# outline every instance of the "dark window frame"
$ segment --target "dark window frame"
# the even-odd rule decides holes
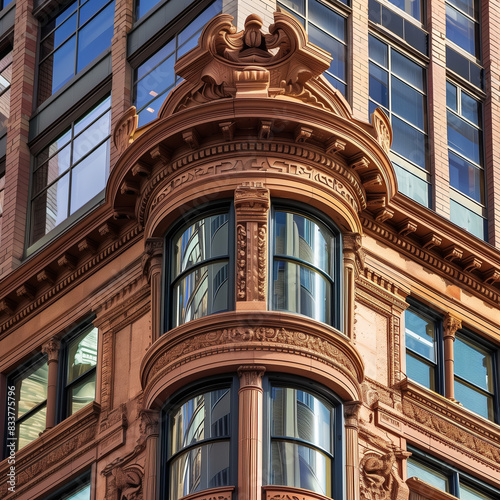
[[[436,457],[413,446],[409,445],[408,450],[413,454],[408,458],[444,475],[448,478],[450,487],[448,493],[458,497],[461,482],[475,489],[480,493],[488,495],[493,495],[491,499],[500,497],[500,490],[497,489],[454,466],[443,461]]]
[[[92,324],[95,319],[95,314],[81,322],[64,336],[61,341],[59,353],[57,397],[56,416],[56,425],[72,415],[68,409],[69,399],[68,395],[69,391],[72,387],[93,374],[97,377],[97,369],[98,363],[93,367],[70,382],[67,382],[68,361],[69,349],[70,343],[87,330],[97,328]],[[99,356],[99,330],[97,335],[97,356]],[[96,393],[98,389],[96,385]]]
[[[50,494],[46,497],[43,498],[46,500],[67,500],[71,494],[77,493],[79,488],[83,485],[90,485],[90,495],[89,500],[93,498],[92,493],[92,474],[91,470],[87,470],[76,477],[68,481],[54,492]]]
[[[331,494],[332,498],[344,498],[345,483],[344,478],[345,455],[344,451],[345,445],[345,435],[343,407],[343,401],[330,389],[312,380],[288,374],[270,372],[263,377],[263,455],[262,459],[263,467],[263,485],[275,486],[270,481],[271,467],[271,444],[273,438],[271,432],[271,391],[273,387],[280,387],[301,390],[326,401],[332,405],[333,424],[332,439],[333,456],[332,461],[332,475],[331,480],[332,490]],[[284,438],[285,441],[292,442],[294,438]]]
[[[320,211],[314,208],[292,200],[273,199],[271,202],[271,207],[269,215],[269,230],[268,239],[269,245],[268,262],[269,274],[268,293],[268,307],[269,311],[288,312],[291,314],[297,314],[303,317],[310,317],[298,312],[280,310],[273,308],[274,263],[276,259],[290,262],[294,262],[305,267],[309,268],[323,276],[328,274],[308,262],[302,262],[302,261],[284,256],[276,256],[275,251],[275,216],[276,212],[286,212],[293,213],[311,220],[319,222],[332,232],[334,243],[332,250],[332,270],[333,274],[330,278],[332,286],[331,289],[331,309],[330,309],[332,321],[327,324],[342,332],[344,328],[343,315],[343,283],[342,238],[342,233],[332,220]]]
[[[170,227],[165,236],[165,254],[163,268],[164,279],[162,288],[164,297],[163,318],[161,322],[165,332],[187,323],[192,320],[173,326],[173,286],[185,276],[206,264],[227,261],[228,301],[228,308],[223,311],[217,311],[201,317],[235,310],[235,296],[232,292],[235,288],[235,256],[236,248],[235,243],[236,235],[234,206],[232,201],[221,201],[200,205],[191,211]],[[174,239],[182,230],[186,229],[203,218],[227,213],[228,235],[228,252],[227,257],[220,256],[204,260],[173,277],[172,270],[172,264]]]
[[[223,440],[229,440],[229,460],[230,466],[229,481],[236,489],[238,482],[238,434],[239,402],[238,398],[239,382],[237,375],[228,374],[216,376],[209,379],[199,380],[190,384],[173,394],[162,407],[160,415],[160,441],[161,445],[160,460],[158,461],[160,490],[160,500],[166,500],[170,499],[170,463],[181,454],[200,445]],[[183,447],[169,458],[171,413],[176,409],[195,397],[205,393],[226,388],[230,390],[230,430],[228,438],[208,438]]]

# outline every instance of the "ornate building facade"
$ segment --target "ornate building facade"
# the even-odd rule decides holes
[[[0,232],[0,397],[2,448],[0,497],[16,499],[160,500],[347,500],[500,499],[500,219],[497,116],[500,111],[498,24],[500,5],[472,0],[197,1],[18,0],[3,3],[0,13],[0,106],[4,119],[0,137]]]

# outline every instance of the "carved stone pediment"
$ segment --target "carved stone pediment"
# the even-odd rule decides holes
[[[324,109],[329,109],[343,115],[350,114],[349,108],[343,97],[333,89],[320,83],[320,76],[330,66],[331,58],[327,52],[310,43],[303,27],[296,19],[284,13],[275,12],[274,17],[275,21],[269,28],[269,33],[262,32],[263,22],[259,16],[252,14],[246,19],[244,31],[237,32],[232,23],[233,16],[222,14],[212,19],[206,26],[199,39],[198,46],[177,62],[175,68],[176,73],[185,79],[184,83],[173,92],[160,110],[159,117],[167,116],[178,111],[218,99],[248,97],[283,97],[296,99]]]

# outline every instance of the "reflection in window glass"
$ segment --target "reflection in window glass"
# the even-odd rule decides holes
[[[332,494],[333,429],[333,407],[330,403],[307,392],[298,389],[281,387],[273,387],[271,391],[271,466],[269,484],[302,488],[314,491],[329,498]]]
[[[31,244],[38,240],[98,195],[105,187],[109,172],[110,128],[110,97],[108,97],[80,119],[72,123],[69,129],[38,154],[35,160],[32,184],[31,219]]]
[[[430,389],[435,391],[436,367],[437,360],[436,345],[436,326],[434,321],[413,308],[409,308],[405,312],[406,359],[406,365],[407,376],[412,379]]]
[[[447,39],[454,43],[472,55],[478,58],[479,48],[479,29],[477,0],[447,0],[446,5],[446,35]]]
[[[76,0],[43,26],[41,30],[39,77],[38,90],[38,106],[42,103],[91,62],[104,50],[110,46],[113,34],[114,16],[114,1],[98,0]]]
[[[66,394],[67,406],[67,415],[71,415],[91,402],[95,399],[97,352],[98,332],[97,328],[90,326],[68,343],[67,348]]]
[[[195,19],[191,23],[178,33],[162,48],[148,59],[136,69],[133,93],[133,98],[139,117],[139,127],[146,124],[158,117],[158,112],[168,93],[181,79],[174,73],[174,65],[177,60],[197,44],[200,33],[207,22],[222,11],[222,0],[217,0],[208,7]],[[143,14],[145,5],[142,1],[139,5]]]
[[[274,253],[273,276],[272,305],[273,309],[300,313],[320,321],[331,324],[336,322],[332,309],[334,286],[334,248],[335,240],[333,232],[320,222],[298,214],[280,211],[276,211],[274,218]]]
[[[347,92],[346,75],[347,48],[346,41],[346,18],[339,13],[323,3],[317,0],[279,0],[278,5],[285,11],[289,12],[299,20],[305,28],[311,42],[329,52],[333,59],[330,68],[323,74],[335,88],[337,88],[345,97]],[[349,2],[340,0],[347,5]]]
[[[392,4],[399,8],[417,20],[422,22],[422,9],[423,5],[421,0],[387,0]]]
[[[46,421],[47,388],[48,382],[48,367],[45,357],[30,363],[8,378],[7,385],[15,387],[15,395],[16,399],[15,408],[16,443],[17,449],[20,449],[40,436],[38,435],[45,429]]]
[[[228,284],[229,276],[229,239],[228,214],[224,213],[200,219],[177,233],[172,241],[171,276],[171,326],[175,327],[188,321],[206,316],[218,312],[228,310],[230,297]]]
[[[230,485],[230,451],[229,442],[231,434],[231,392],[228,388],[201,394],[175,407],[169,414],[169,433],[168,460],[170,483],[170,499],[177,500],[184,496],[206,489]]]
[[[480,346],[472,342],[466,336],[457,334],[454,345],[455,398],[468,408],[482,416],[494,421],[493,370],[493,358],[492,353]]]
[[[11,89],[10,89],[12,74],[12,51],[7,52],[9,53],[3,55],[0,59],[0,138],[4,137],[7,132],[7,126],[10,113],[10,99]]]
[[[438,470],[431,467],[410,456],[407,461],[407,477],[416,477],[442,491],[449,491],[449,478],[444,474]]]

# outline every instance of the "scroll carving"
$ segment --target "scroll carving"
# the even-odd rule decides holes
[[[391,147],[392,141],[392,129],[389,120],[383,111],[377,108],[372,115],[372,123],[375,129],[377,135],[377,139],[383,150],[387,153],[389,153]]]
[[[113,470],[114,479],[116,487],[118,491],[118,496],[119,500],[142,500],[143,498],[142,485],[143,475],[139,468],[134,466],[125,468],[117,467]]]
[[[135,106],[132,106],[125,112],[116,125],[113,136],[115,146],[120,154],[124,152],[125,150],[133,140],[133,136],[138,125],[138,117]]]

